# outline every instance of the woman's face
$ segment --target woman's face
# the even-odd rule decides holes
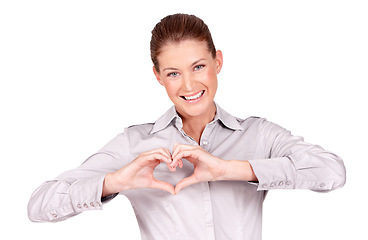
[[[158,58],[160,72],[154,71],[157,79],[165,88],[169,97],[174,104],[177,110],[182,117],[205,117],[211,115],[213,116],[215,110],[214,99],[217,89],[217,75],[220,71],[222,66],[223,60],[221,51],[217,51],[214,59],[210,53],[205,42],[194,40],[185,40],[178,43],[168,44],[162,48]]]

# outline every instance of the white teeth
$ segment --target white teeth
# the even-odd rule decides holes
[[[204,90],[203,90],[197,94],[193,96],[188,97],[184,96],[183,97],[187,100],[194,100],[202,96],[204,92]]]

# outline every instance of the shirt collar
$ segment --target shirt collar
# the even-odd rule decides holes
[[[155,122],[150,134],[153,134],[164,129],[165,128],[175,119],[181,126],[182,128],[182,122],[180,117],[176,111],[175,106],[173,106]],[[231,115],[221,108],[219,106],[216,102],[216,114],[214,119],[213,122],[218,121],[222,122],[223,125],[228,128],[234,130],[243,130],[243,129],[239,122],[235,117]]]
[[[243,130],[243,128],[240,124],[237,118],[228,113],[224,110],[216,103],[215,102],[217,110],[216,113],[214,120],[214,121],[219,120],[223,123],[223,125],[230,129],[235,130]]]
[[[173,119],[178,118],[180,118],[177,112],[176,111],[175,106],[172,106],[167,112],[158,119],[156,121],[150,133],[151,134],[153,134],[165,128],[171,123]]]

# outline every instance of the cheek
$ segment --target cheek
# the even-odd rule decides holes
[[[166,83],[165,86],[166,91],[169,97],[174,96],[176,96],[178,91],[177,86],[174,85],[176,84],[168,83],[170,84]]]
[[[214,92],[216,92],[218,83],[217,80],[217,73],[214,71],[208,71],[206,75],[206,84],[209,89]]]

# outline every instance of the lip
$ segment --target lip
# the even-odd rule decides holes
[[[195,103],[201,100],[205,94],[206,92],[205,90],[201,90],[201,91],[196,92],[192,94],[185,95],[181,95],[180,98],[181,99],[187,103]],[[182,97],[188,97],[186,98],[194,96],[202,92],[203,92],[201,96],[195,99],[191,100],[187,100]]]

